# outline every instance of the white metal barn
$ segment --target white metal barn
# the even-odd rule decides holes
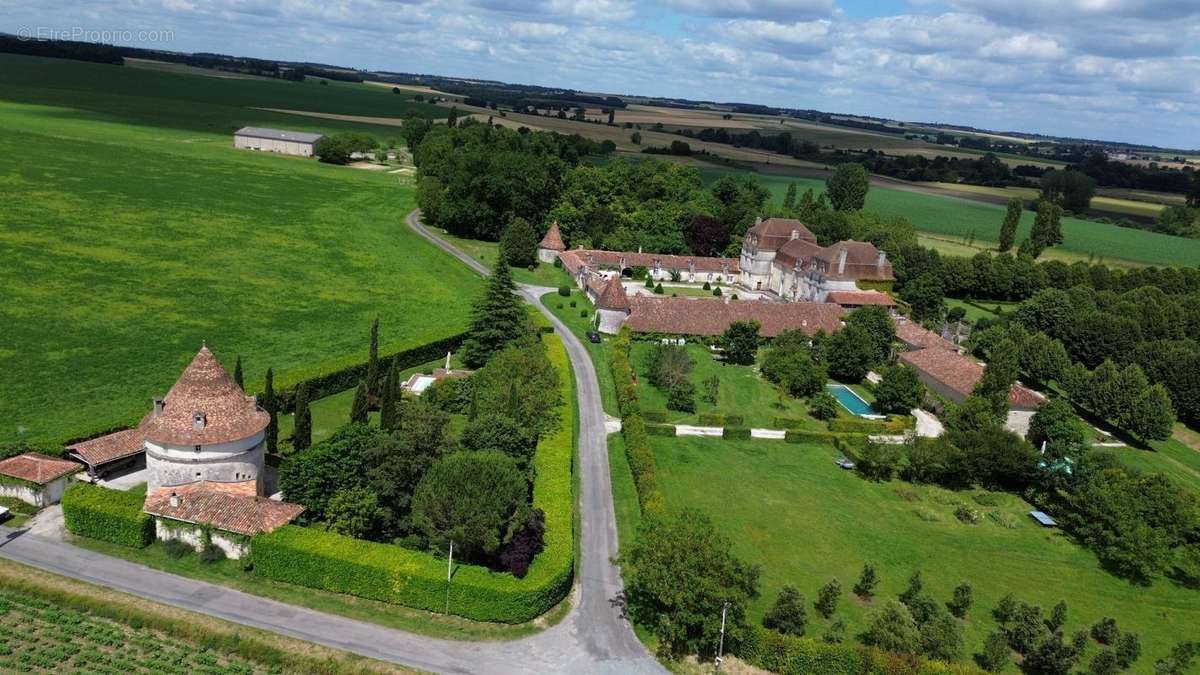
[[[313,156],[315,143],[324,137],[320,134],[256,127],[244,127],[235,132],[234,137],[235,148],[248,149],[307,157]]]

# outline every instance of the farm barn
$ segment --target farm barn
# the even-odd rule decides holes
[[[324,136],[320,134],[256,127],[243,127],[234,133],[234,142],[235,148],[256,150],[307,157],[313,156],[315,144]]]

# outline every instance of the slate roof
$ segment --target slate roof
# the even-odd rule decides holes
[[[554,221],[538,245],[538,248],[560,251],[567,250],[561,235],[560,229],[557,221]]]
[[[964,399],[972,393],[985,370],[984,365],[954,351],[935,348],[930,348],[902,353],[899,359],[958,394]],[[1009,403],[1012,407],[1026,409],[1035,409],[1045,400],[1043,396],[1019,383],[1014,383],[1009,392]]]
[[[68,450],[89,465],[93,467],[134,455],[144,450],[144,435],[141,429],[128,429],[67,446]]]
[[[248,126],[237,130],[234,135],[256,138],[305,143],[314,143],[324,137],[322,134],[283,130],[271,128],[253,127]]]
[[[758,320],[761,325],[760,335],[773,338],[782,331],[800,329],[810,336],[820,329],[829,334],[839,329],[844,310],[837,304],[804,302],[772,303],[757,301],[733,301],[722,298],[664,298],[637,296],[630,299],[631,313],[626,323],[633,331],[688,335],[721,335],[732,322],[740,320]]]
[[[64,460],[37,453],[25,453],[0,461],[0,474],[42,485],[46,484],[80,469],[81,465],[73,461]]]
[[[884,256],[881,263],[880,251],[872,243],[849,240],[838,242],[826,247],[822,247],[811,241],[798,239],[789,241],[781,246],[776,254],[775,261],[784,266],[816,271],[828,278],[840,280],[894,280],[893,265]],[[846,258],[844,266],[838,264],[844,251]]]
[[[204,483],[162,488],[146,497],[143,510],[149,514],[197,524],[208,525],[217,529],[249,536],[272,531],[292,521],[304,511],[304,506],[246,494],[240,494],[210,487]],[[174,507],[169,503],[172,492],[179,497],[179,505]]]
[[[896,302],[890,295],[877,291],[869,290],[867,291],[830,291],[826,296],[826,301],[844,306],[859,306],[872,305],[895,306]]]
[[[146,439],[160,443],[180,445],[207,445],[237,441],[253,435],[265,429],[269,421],[269,414],[256,404],[254,398],[246,395],[207,347],[203,346],[165,397],[162,412],[148,414],[141,426]],[[198,426],[194,421],[195,413],[203,413],[204,423]]]

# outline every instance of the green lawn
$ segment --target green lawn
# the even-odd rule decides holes
[[[573,282],[563,269],[550,264],[539,262],[533,270],[522,268],[510,268],[515,282],[555,288],[565,285],[574,286]],[[436,234],[463,252],[490,267],[495,264],[498,253],[498,243],[454,236],[443,230],[439,230]]]
[[[541,298],[542,303],[574,333],[583,343],[592,359],[600,387],[603,407],[606,413],[619,417],[615,396],[615,387],[609,365],[610,360],[612,336],[602,335],[602,342],[598,344],[590,342],[586,337],[586,333],[592,330],[592,317],[594,313],[591,303],[581,291],[573,286],[569,297],[560,296],[556,292],[544,294]],[[575,306],[570,306],[573,301]]]
[[[823,425],[808,415],[805,401],[788,396],[781,400],[778,389],[760,376],[756,366],[742,366],[722,363],[714,359],[710,351],[702,345],[690,344],[686,347],[695,364],[690,380],[696,385],[696,413],[689,413],[666,410],[666,394],[650,384],[645,375],[654,345],[643,342],[634,342],[632,358],[635,369],[641,374],[639,392],[643,410],[662,410],[667,412],[667,422],[677,424],[699,424],[699,414],[709,413],[742,415],[745,420],[744,426],[756,428],[778,428],[774,421],[778,416],[803,420],[803,424],[792,428],[821,429]],[[713,405],[703,400],[703,382],[714,375],[720,380],[717,404]]]
[[[1061,253],[1084,261],[1092,257],[1110,262],[1125,262],[1146,265],[1171,265],[1192,266],[1200,264],[1200,240],[1176,237],[1073,218],[1063,218],[1064,243],[1048,252],[1046,258]],[[919,232],[962,238],[974,233],[976,244],[994,246],[1006,207],[976,201],[896,189],[872,186],[867,197],[866,208],[883,214],[903,216],[909,219]],[[809,187],[819,194],[824,188],[824,181],[769,174],[758,174],[759,181],[769,189],[776,203],[781,202],[789,184],[794,182],[801,193]],[[1027,236],[1034,219],[1033,211],[1025,211],[1017,235],[1018,242]],[[729,169],[714,168],[704,171],[706,178],[713,178],[730,173]]]
[[[827,580],[837,576],[846,590],[839,608],[852,635],[862,630],[869,606],[848,594],[865,560],[873,561],[881,575],[879,595],[892,597],[902,591],[911,572],[921,569],[927,589],[943,602],[963,579],[975,585],[975,603],[966,625],[967,651],[974,654],[995,625],[988,612],[1007,591],[1048,608],[1064,598],[1070,607],[1069,633],[1106,615],[1116,617],[1122,629],[1138,632],[1145,651],[1135,671],[1144,672],[1177,641],[1194,638],[1194,627],[1200,624],[1200,594],[1161,580],[1147,588],[1133,586],[1102,571],[1094,555],[1070,542],[1060,531],[1043,529],[1026,516],[1031,507],[1016,496],[996,493],[997,506],[983,506],[973,500],[979,491],[956,492],[899,482],[871,483],[834,466],[835,451],[829,446],[788,444],[784,442],[652,437],[660,485],[669,508],[692,506],[706,512],[733,541],[738,555],[761,566],[763,593],[751,608],[751,620],[758,621],[784,584],[796,584],[811,602]],[[958,504],[970,504],[986,515],[977,525],[964,525],[952,515]],[[809,634],[820,635],[829,624],[811,609]],[[987,515],[992,513],[1014,525],[1011,530]]]
[[[0,55],[0,184],[6,199],[0,218],[0,283],[6,297],[0,305],[0,367],[7,383],[0,401],[0,442],[20,438],[51,444],[135,422],[148,410],[151,396],[164,394],[205,339],[228,368],[241,355],[249,389],[260,387],[266,367],[275,367],[277,386],[365,359],[370,321],[379,315],[384,354],[462,331],[480,279],[408,229],[402,219],[413,206],[412,179],[233,149],[229,130],[244,123],[285,124],[247,111],[246,105],[293,106],[360,114],[407,110],[401,97],[372,89],[234,80]],[[355,125],[311,120],[287,127],[331,131]]]

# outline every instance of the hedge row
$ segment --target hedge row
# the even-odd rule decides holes
[[[668,424],[646,424],[645,426],[646,430],[650,435],[672,437],[677,436],[676,426]]]
[[[617,391],[618,405],[622,418],[622,433],[627,457],[633,477],[640,505],[643,513],[661,511],[664,506],[664,500],[657,485],[655,460],[650,446],[647,428],[640,413],[634,373],[630,362],[631,334],[629,327],[623,327],[614,343],[610,366]]]
[[[142,548],[152,543],[155,537],[154,519],[142,511],[144,500],[142,496],[130,492],[104,488],[88,483],[73,484],[64,494],[61,501],[66,528],[74,534],[133,548]]]
[[[565,347],[551,335],[544,338],[550,360],[558,370],[563,393],[560,429],[541,437],[534,458],[533,505],[545,512],[544,550],[535,557],[524,579],[478,566],[457,566],[449,594],[449,613],[480,621],[518,623],[534,619],[559,603],[570,590],[574,572],[574,482],[572,472],[576,408]],[[446,610],[446,560],[426,553],[352,538],[316,529],[289,525],[255,538],[252,545],[254,573],[274,580],[439,612]]]
[[[301,381],[307,381],[310,401],[318,399],[356,387],[366,377],[368,365],[366,361],[361,361],[321,375],[289,381],[287,387],[278,387],[275,393],[281,412],[287,412],[292,410],[296,388]],[[385,372],[394,365],[402,371],[444,357],[447,352],[457,351],[468,335],[464,332],[387,355],[380,355],[380,371]],[[259,400],[263,399],[263,392],[258,392]]]
[[[984,672],[971,664],[927,660],[917,656],[891,653],[855,644],[834,644],[805,637],[789,636],[760,627],[752,627],[738,647],[738,656],[749,664],[782,675],[976,675]]]
[[[794,429],[805,425],[809,421],[801,418],[781,417],[775,417],[773,420],[773,427],[777,429]]]
[[[734,439],[738,440],[749,439],[751,438],[751,429],[746,427],[736,427],[728,426],[723,429],[722,437],[725,439]]]
[[[892,416],[885,420],[874,420],[851,418],[838,418],[828,421],[828,429],[833,432],[863,433],[870,434],[901,434],[915,426],[915,419],[910,416]]]
[[[640,413],[645,421],[653,423],[661,423],[666,422],[667,416],[666,411],[656,410],[644,410]]]
[[[823,443],[835,445],[839,442],[855,445],[859,445],[865,443],[867,439],[867,434],[841,433],[790,429],[785,432],[785,440],[790,443]]]
[[[732,414],[727,415],[718,413],[703,413],[699,415],[699,424],[702,426],[718,426],[723,427],[728,426],[739,427],[744,425],[744,416],[740,415]]]

